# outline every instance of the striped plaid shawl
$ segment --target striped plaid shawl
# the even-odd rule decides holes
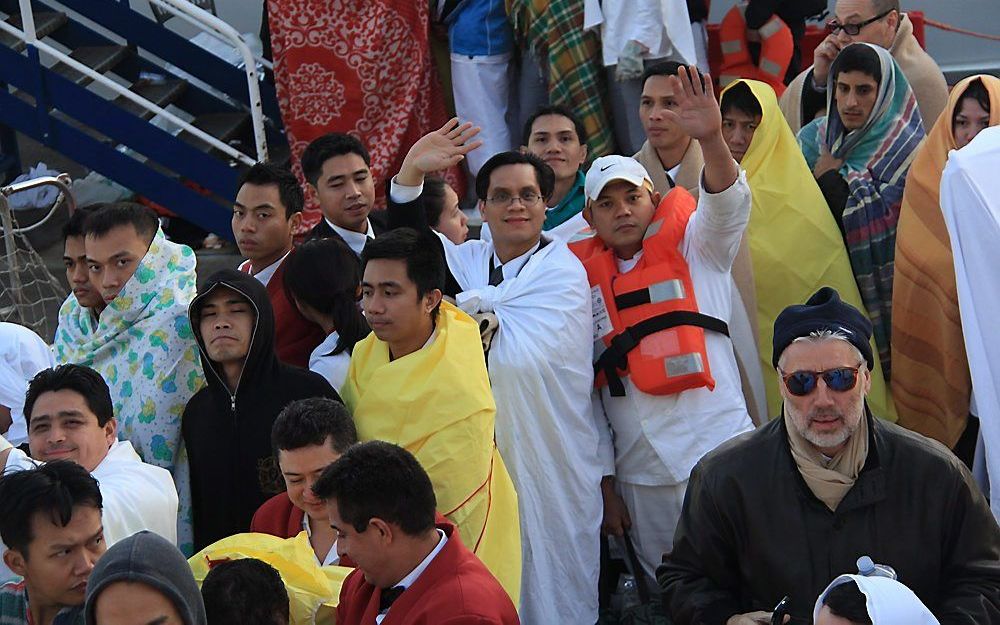
[[[544,73],[548,76],[549,99],[551,103],[566,106],[575,112],[583,124],[587,135],[588,157],[593,158],[613,152],[614,147],[608,106],[605,100],[604,74],[601,58],[600,42],[596,31],[584,31],[584,2],[577,0],[507,0],[507,11],[522,49],[526,47],[538,56]]]
[[[848,183],[849,195],[843,216],[850,262],[867,312],[873,324],[875,341],[886,379],[890,376],[891,311],[896,231],[906,176],[918,146],[925,134],[916,99],[902,71],[886,50],[867,44],[852,44],[866,47],[879,57],[882,76],[876,101],[869,119],[862,128],[847,133],[838,113],[835,98],[836,62],[830,73],[828,88],[828,116],[817,119],[802,129],[799,138],[806,159],[813,168],[819,156],[820,142],[836,157],[844,160],[840,172]]]

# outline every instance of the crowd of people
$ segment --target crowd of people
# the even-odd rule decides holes
[[[66,277],[70,285],[52,347],[25,327],[0,323],[0,536],[3,555],[0,624],[101,625],[325,622],[302,606],[301,576],[322,580],[337,625],[414,624],[592,625],[609,619],[598,581],[624,553],[649,609],[678,625],[1000,624],[1000,503],[991,504],[990,476],[1000,405],[990,369],[997,349],[986,328],[996,289],[969,286],[990,271],[998,206],[991,190],[1000,148],[1000,78],[973,75],[948,90],[895,0],[838,0],[827,39],[781,97],[767,81],[738,77],[716,94],[712,78],[691,65],[668,61],[615,68],[638,89],[625,114],[643,136],[633,155],[593,153],[582,113],[547,103],[526,118],[518,150],[496,149],[503,110],[454,120],[414,140],[392,173],[374,171],[372,146],[349,134],[326,133],[304,147],[299,163],[305,186],[290,169],[265,161],[246,170],[233,197],[232,234],[245,262],[198,279],[193,251],[166,238],[153,212],[131,202],[81,207],[64,228]],[[452,61],[470,107],[483,107],[487,73],[502,72],[513,40],[455,37]],[[441,174],[466,163],[471,166],[482,232],[472,239],[460,192]],[[322,215],[300,242],[307,197],[315,198]],[[622,23],[605,3],[602,30]],[[375,211],[377,188],[388,208]]]

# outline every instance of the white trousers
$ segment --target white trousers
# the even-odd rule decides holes
[[[664,554],[671,552],[675,532],[680,516],[688,481],[686,479],[683,483],[665,486],[645,486],[616,481],[616,486],[629,512],[632,524],[629,534],[635,548],[637,556],[647,577],[655,581],[655,570],[661,564]]]
[[[470,121],[483,129],[475,139],[483,141],[483,145],[467,155],[467,163],[473,178],[485,162],[494,154],[512,149],[513,144],[509,126],[508,115],[511,74],[511,54],[484,56],[471,56],[451,53],[451,73],[456,114],[462,122]]]

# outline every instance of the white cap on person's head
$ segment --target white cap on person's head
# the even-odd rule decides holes
[[[622,180],[639,187],[645,187],[652,192],[654,186],[646,168],[633,158],[619,155],[611,155],[601,157],[595,160],[586,174],[584,191],[587,198],[592,201],[596,200],[606,185],[613,181]]]

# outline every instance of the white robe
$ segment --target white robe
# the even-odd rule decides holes
[[[23,409],[28,382],[41,370],[55,366],[55,360],[47,344],[30,329],[14,323],[0,322],[0,405],[10,408],[12,423],[4,437],[16,447],[28,441],[27,430]]]
[[[989,492],[991,507],[995,517],[1000,519],[1000,342],[995,329],[997,312],[1000,308],[1000,283],[996,279],[997,268],[1000,264],[1000,253],[997,246],[1000,236],[1000,182],[996,174],[1000,166],[1000,126],[984,129],[966,148],[951,152],[941,180],[941,207],[948,229],[954,258],[960,314],[985,453],[986,474],[991,485]]]
[[[116,441],[109,449],[108,453],[91,474],[98,481],[102,496],[104,537],[108,546],[142,530],[149,530],[165,538],[173,544],[177,544],[177,523],[178,497],[174,482],[168,470],[142,462],[129,441]],[[11,449],[4,471],[33,469],[37,463],[18,449]],[[0,572],[0,580],[12,578],[12,574],[5,567]],[[0,452],[10,444],[0,437]],[[0,553],[6,550],[6,546],[0,543]]]
[[[613,461],[609,430],[597,421],[591,406],[592,373],[592,318],[589,288],[584,268],[563,242],[553,241],[533,254],[518,274],[495,287],[488,285],[489,263],[494,251],[492,243],[473,240],[457,246],[441,236],[450,270],[464,291],[456,299],[466,312],[494,312],[500,323],[488,357],[489,375],[497,406],[496,442],[517,489],[522,533],[522,583],[520,617],[524,625],[547,625],[557,623],[594,623],[597,618],[597,585],[599,565],[599,534],[603,510],[600,486],[601,476],[611,473]]]

